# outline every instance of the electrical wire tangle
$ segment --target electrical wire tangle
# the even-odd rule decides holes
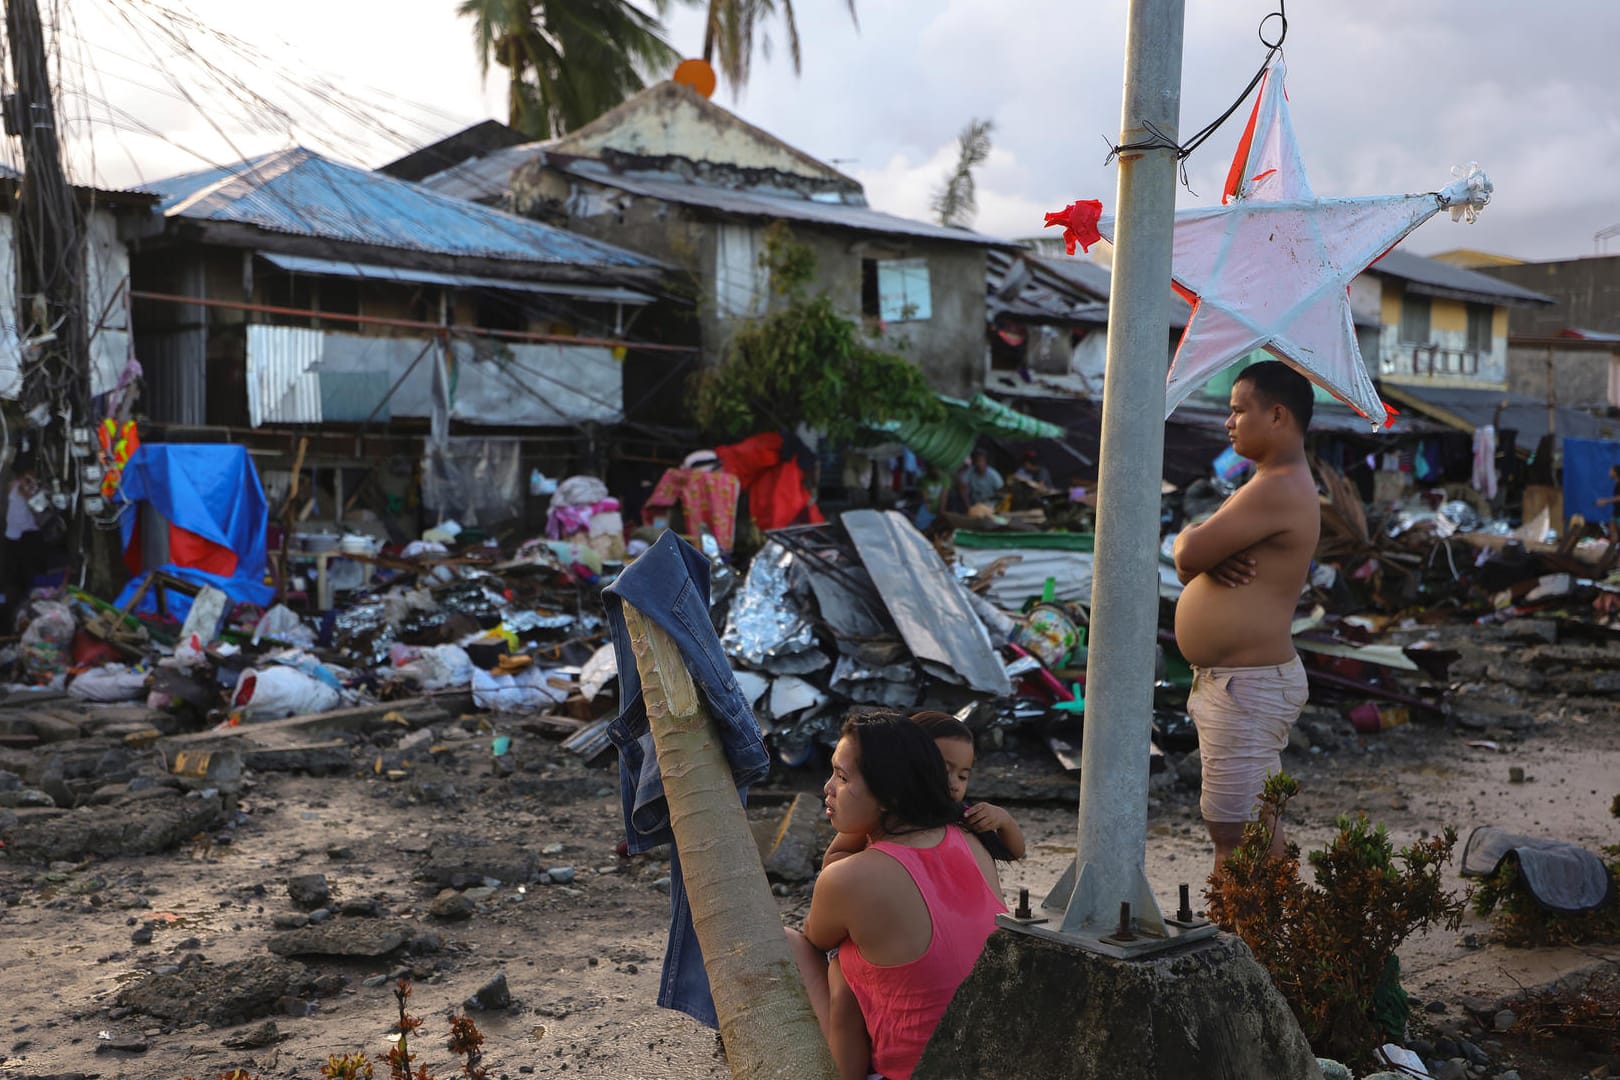
[[[1214,134],[1238,109],[1260,83],[1273,59],[1282,52],[1288,29],[1285,0],[1277,0],[1278,8],[1262,17],[1257,28],[1257,35],[1267,51],[1255,74],[1231,105],[1215,119],[1183,143],[1177,142],[1150,121],[1141,122],[1153,137],[1138,142],[1112,145],[1104,163],[1111,164],[1120,153],[1164,149],[1176,151],[1182,186],[1191,191],[1186,168],[1186,159]],[[1275,41],[1267,37],[1268,24],[1277,19]]]

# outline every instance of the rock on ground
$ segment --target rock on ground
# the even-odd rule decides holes
[[[300,963],[277,959],[270,959],[190,966],[172,974],[150,975],[125,987],[118,995],[118,1003],[150,1016],[182,1023],[201,1021],[215,1027],[230,1026],[279,1011],[278,1003],[283,997],[301,992],[309,981],[309,971]]]

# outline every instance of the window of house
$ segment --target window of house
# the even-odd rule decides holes
[[[1472,303],[1467,306],[1467,351],[1478,354],[1488,354],[1492,348],[1493,309],[1490,305]]]
[[[864,316],[880,319],[885,322],[920,321],[931,319],[931,292],[929,270],[926,258],[862,260],[862,312]]]
[[[520,332],[528,330],[528,318],[526,309],[520,300],[511,294],[485,290],[476,293],[475,306],[476,325],[479,329]]]
[[[1407,294],[1402,299],[1400,330],[1400,340],[1405,343],[1428,344],[1430,339],[1430,300],[1426,297]]]
[[[325,313],[356,315],[360,315],[360,282],[354,279],[335,277],[322,277],[317,284],[317,299],[319,310]]]
[[[758,316],[764,313],[769,295],[769,273],[763,262],[763,241],[759,230],[747,226],[723,225],[716,232],[716,257],[715,290],[717,312],[723,318],[742,318]]]

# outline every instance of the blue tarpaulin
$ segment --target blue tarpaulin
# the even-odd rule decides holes
[[[244,446],[205,444],[148,444],[139,448],[124,468],[120,496],[126,503],[148,504],[170,522],[170,562],[157,569],[187,581],[220,589],[234,600],[268,607],[275,593],[265,582],[268,509],[261,482]],[[121,519],[123,545],[132,570],[141,569],[137,531],[138,513],[126,513]],[[142,574],[130,582],[116,602],[122,608],[147,576]],[[182,619],[190,598],[171,597],[169,612]]]
[[[1566,518],[1580,514],[1589,522],[1608,523],[1614,516],[1617,508],[1607,505],[1598,506],[1597,498],[1613,496],[1616,486],[1609,473],[1611,466],[1620,465],[1620,441],[1566,438],[1563,443],[1563,478],[1564,512]]]

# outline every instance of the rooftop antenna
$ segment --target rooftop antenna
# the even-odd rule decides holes
[[[1595,232],[1593,237],[1595,254],[1605,254],[1606,240],[1620,236],[1620,222]]]

